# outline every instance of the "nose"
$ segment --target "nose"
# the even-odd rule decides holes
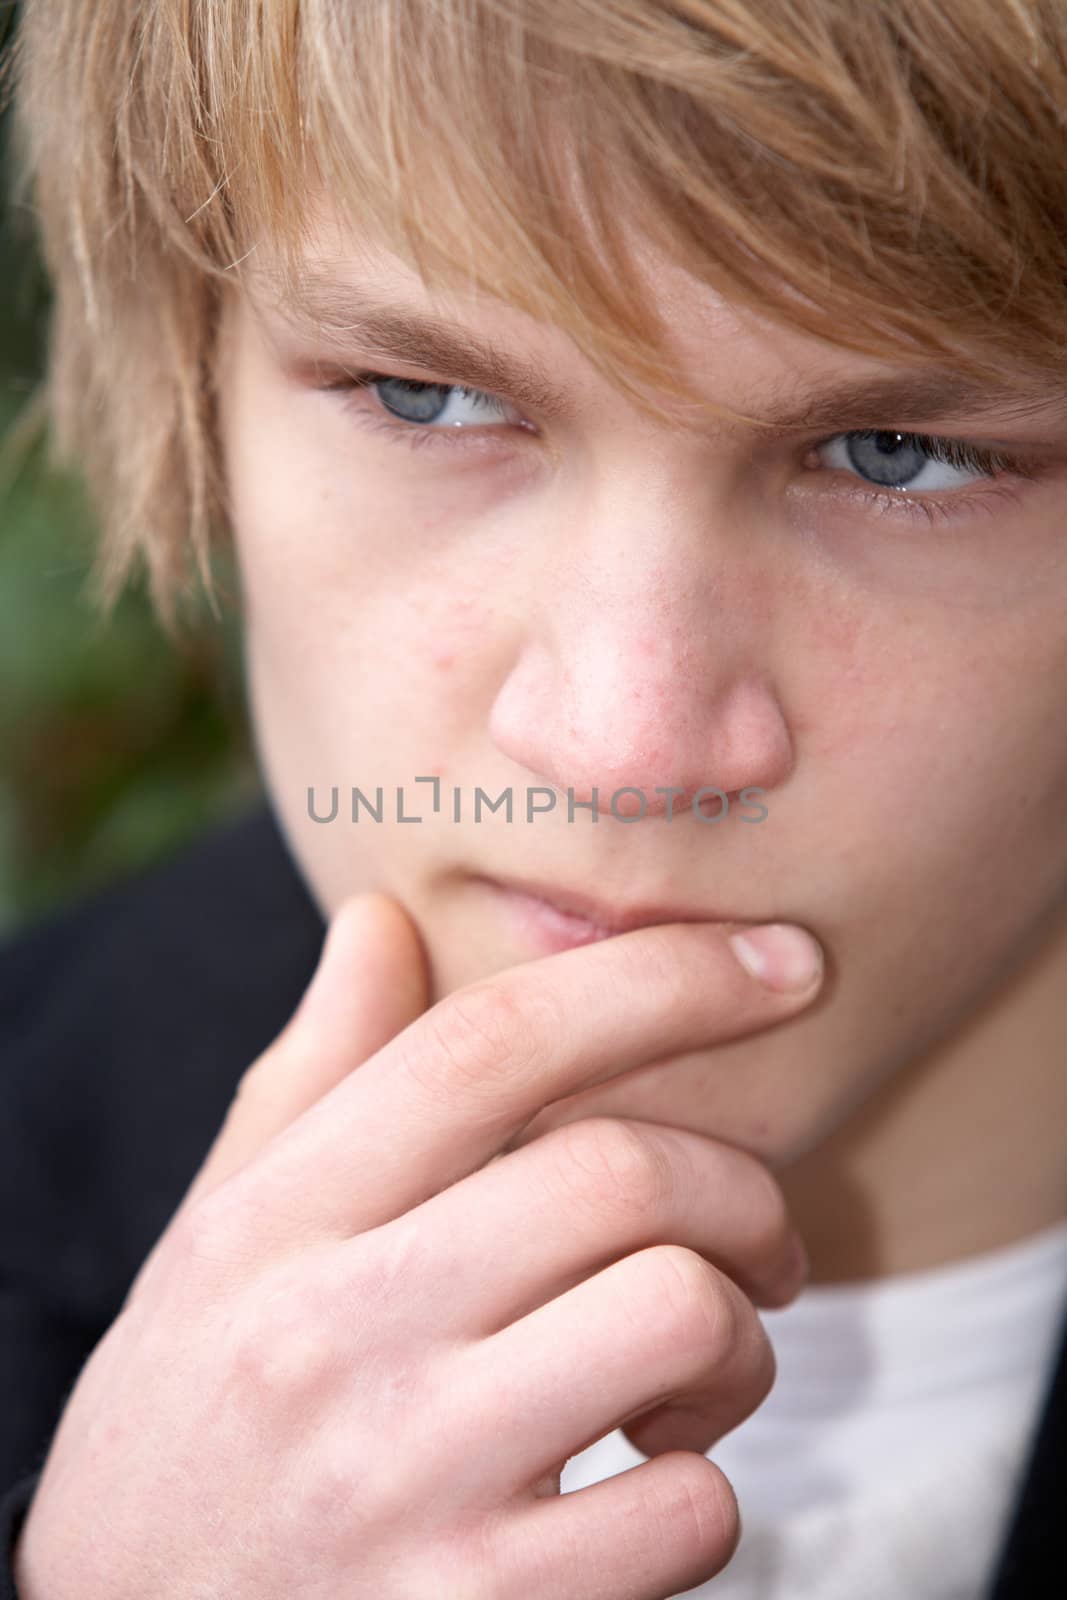
[[[746,786],[772,790],[792,771],[794,749],[765,646],[773,615],[768,574],[760,574],[742,548],[714,550],[706,537],[689,539],[675,523],[667,538],[651,539],[628,519],[629,536],[614,527],[611,562],[595,555],[597,538],[584,538],[556,568],[551,593],[536,593],[527,606],[524,634],[492,705],[489,730],[497,748],[564,799],[569,788],[576,804],[593,802],[606,813],[615,794],[617,816],[670,816],[689,808],[699,790],[720,789],[730,803]],[[711,819],[723,814],[723,802],[709,792],[697,804]]]

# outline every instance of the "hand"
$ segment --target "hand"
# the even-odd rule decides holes
[[[637,1120],[598,1117],[565,1125],[504,1154],[501,1149],[545,1104],[653,1061],[752,1033],[798,1013],[818,991],[775,993],[743,970],[725,940],[735,924],[682,924],[644,929],[533,961],[461,988],[429,1008],[425,963],[416,928],[395,900],[372,894],[348,901],[332,922],[315,978],[289,1024],[246,1074],[209,1156],[81,1374],[63,1413],[15,1553],[21,1600],[479,1600],[578,1600],[607,1593],[629,1600],[663,1600],[716,1574],[732,1556],[739,1534],[737,1503],[725,1475],[701,1453],[759,1406],[774,1382],[774,1356],[754,1307],[786,1304],[804,1280],[782,1194],[770,1171],[752,1155],[719,1141]],[[558,1494],[566,1460],[621,1425],[650,1461],[576,1493]]]

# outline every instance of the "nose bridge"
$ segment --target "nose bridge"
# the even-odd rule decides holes
[[[699,607],[694,593],[669,593],[670,578],[659,563],[644,560],[630,565],[622,555],[607,582],[584,581],[575,587],[557,614],[553,637],[562,707],[576,733],[649,766],[663,761],[668,730],[679,732],[693,713],[693,702],[713,690],[702,663],[697,635]]]
[[[736,793],[741,787],[779,781],[790,765],[789,739],[761,651],[770,615],[765,578],[705,526],[696,510],[671,499],[642,514],[632,493],[626,505],[622,489],[582,524],[584,536],[571,539],[554,572],[553,585],[493,709],[492,732],[501,748],[558,788],[572,788],[578,800],[627,786],[643,790],[651,814],[671,804],[656,788],[675,787],[688,796],[705,785]]]
[[[598,656],[617,657],[621,639],[626,641],[628,655],[644,665],[646,682],[676,673],[678,659],[692,653],[694,627],[711,591],[729,581],[728,566],[709,523],[708,506],[682,494],[677,468],[661,460],[657,471],[644,464],[640,473],[602,473],[577,518],[556,572],[552,605],[557,644],[590,666]]]
[[[715,523],[711,502],[683,489],[681,475],[668,450],[654,471],[646,462],[640,475],[603,476],[581,522],[582,534],[570,540],[554,591],[548,625],[560,673],[560,688],[576,714],[606,730],[616,726],[628,743],[657,744],[671,724],[689,722],[696,706],[722,693],[730,674],[738,670],[754,612],[765,611],[762,577],[729,546],[732,542]]]

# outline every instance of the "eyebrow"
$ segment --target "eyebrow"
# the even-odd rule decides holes
[[[413,308],[386,303],[356,285],[312,278],[301,283],[297,300],[280,309],[284,320],[298,331],[323,336],[343,348],[347,339],[354,338],[365,357],[431,369],[455,382],[505,397],[548,418],[562,415],[574,407],[564,391],[552,382],[546,368],[530,357],[518,358],[471,331]]]
[[[404,305],[388,303],[359,285],[315,275],[302,279],[296,299],[281,308],[283,319],[297,331],[321,335],[341,346],[354,337],[365,357],[431,369],[447,381],[490,392],[549,418],[573,411],[573,400],[553,382],[544,366],[528,356],[518,357],[466,328]],[[822,385],[791,384],[778,379],[761,394],[749,395],[746,404],[730,407],[759,418],[763,438],[837,427],[858,429],[912,423],[1026,420],[1053,411],[1052,421],[1067,421],[1067,380],[1037,382],[1025,393],[1015,385],[978,382],[950,369],[929,366],[857,378],[826,379]],[[724,418],[723,427],[748,427]]]

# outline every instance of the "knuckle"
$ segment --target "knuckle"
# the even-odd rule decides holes
[[[258,1285],[254,1293],[245,1296],[229,1330],[229,1371],[244,1393],[276,1403],[302,1404],[321,1392],[333,1359],[332,1319],[319,1288],[304,1281],[295,1282],[290,1271],[277,1274],[271,1283]]]
[[[438,1281],[432,1249],[427,1241],[424,1220],[417,1214],[405,1213],[360,1236],[358,1260],[349,1265],[343,1286],[353,1317],[373,1306],[376,1322],[384,1324],[386,1317],[396,1324],[411,1314],[419,1315],[423,1311],[422,1298],[429,1285]]]
[[[437,1086],[440,1079],[440,1057],[445,1060],[449,1085],[476,1091],[526,1077],[542,1056],[544,1035],[539,1002],[534,1003],[524,987],[498,977],[488,981],[469,984],[446,997],[425,1016],[429,1040],[420,1044],[408,1063],[413,1075]]]
[[[649,1258],[653,1292],[670,1323],[672,1341],[692,1340],[695,1348],[714,1361],[721,1361],[734,1350],[744,1334],[739,1294],[725,1275],[694,1251],[682,1246],[671,1244],[654,1247],[643,1253]]]
[[[662,998],[664,1010],[672,1009],[677,1005],[683,1009],[692,1005],[692,974],[688,963],[679,961],[677,940],[663,924],[642,928],[640,941],[621,941],[618,953],[620,958],[619,981],[624,993],[647,989]]]
[[[570,1195],[601,1212],[605,1210],[628,1217],[662,1216],[669,1208],[676,1189],[676,1174],[663,1143],[654,1137],[647,1137],[627,1122],[601,1116],[565,1125],[545,1137],[545,1143],[555,1147],[556,1167]]]
[[[223,1178],[184,1206],[173,1223],[178,1250],[186,1267],[221,1276],[228,1281],[244,1276],[255,1264],[259,1253],[256,1240],[264,1225],[275,1221],[261,1193],[250,1183],[243,1169]]]
[[[185,1266],[228,1265],[241,1258],[232,1185],[225,1181],[200,1196],[180,1212],[173,1224],[173,1238],[176,1251]]]
[[[127,1294],[127,1302],[164,1299],[183,1314],[198,1318],[205,1306],[219,1304],[246,1273],[250,1259],[248,1249],[231,1224],[229,1199],[224,1210],[212,1193],[180,1207],[141,1264]]]
[[[675,1458],[670,1472],[662,1472],[658,1492],[658,1518],[668,1527],[671,1546],[696,1562],[719,1558],[723,1566],[735,1550],[740,1536],[740,1520],[737,1500],[729,1481],[718,1467],[706,1457],[686,1451]]]

